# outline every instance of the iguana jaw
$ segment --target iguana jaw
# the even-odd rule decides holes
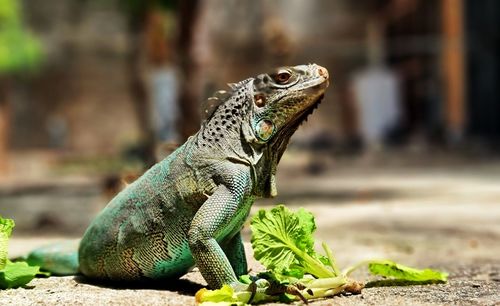
[[[289,141],[291,137],[302,123],[306,121],[309,117],[319,105],[322,101],[324,94],[322,93],[315,98],[311,104],[300,112],[286,125],[282,128],[278,132],[274,137],[273,141],[269,143],[269,146],[273,152],[277,155],[276,163],[278,163],[287,146]]]
[[[311,105],[298,114],[296,118],[290,123],[282,129],[292,129],[294,132],[303,122],[307,121],[308,118],[321,103],[324,97],[324,94],[321,94]]]

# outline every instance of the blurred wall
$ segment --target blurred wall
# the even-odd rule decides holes
[[[12,148],[67,148],[80,153],[105,153],[114,152],[123,145],[137,140],[137,124],[134,114],[128,89],[126,69],[129,48],[127,34],[126,20],[118,6],[118,1],[80,1],[48,0],[42,2],[24,1],[24,14],[27,22],[42,42],[45,50],[45,59],[40,71],[34,76],[19,80],[13,90],[13,124],[11,142]]]
[[[360,106],[353,91],[352,82],[356,74],[371,67],[370,58],[376,55],[387,70],[397,78],[402,97],[398,103],[402,115],[387,136],[393,144],[404,144],[419,139],[432,143],[445,143],[452,109],[461,117],[462,99],[467,99],[464,118],[457,118],[458,125],[465,121],[470,135],[482,135],[493,140],[500,132],[495,115],[498,108],[498,52],[495,46],[498,6],[495,1],[445,1],[453,7],[465,2],[464,20],[452,19],[458,29],[467,28],[467,46],[450,46],[467,53],[467,70],[459,69],[460,74],[469,73],[465,84],[458,84],[458,103],[449,101],[446,80],[454,72],[443,67],[443,48],[448,44],[443,28],[442,1],[402,0],[319,0],[313,1],[291,0],[228,1],[208,0],[200,2],[195,28],[193,50],[201,82],[187,84],[197,95],[200,102],[215,90],[224,88],[226,82],[235,82],[277,66],[315,62],[328,68],[332,77],[331,86],[320,108],[294,138],[296,143],[308,143],[320,137],[337,146],[356,142],[360,137]],[[26,20],[45,47],[46,59],[37,75],[17,79],[13,87],[13,123],[11,145],[13,149],[56,148],[83,154],[114,154],[139,141],[140,128],[129,87],[129,58],[132,48],[127,18],[118,0],[95,1],[46,0],[42,2],[23,1]],[[376,20],[382,32],[375,44],[369,40],[369,27]],[[178,13],[175,5],[166,18],[175,24]],[[145,63],[138,72],[146,80],[150,67]],[[170,40],[166,46],[175,51],[176,44]],[[172,62],[178,64],[178,53]],[[190,117],[180,120],[199,120]]]

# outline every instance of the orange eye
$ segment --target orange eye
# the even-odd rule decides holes
[[[254,99],[255,103],[258,107],[262,107],[265,106],[266,100],[265,96],[262,94],[256,94],[255,96],[254,94]]]
[[[288,71],[281,71],[273,76],[274,80],[279,84],[284,84],[290,79],[291,75]]]

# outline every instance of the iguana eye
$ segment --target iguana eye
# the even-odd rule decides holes
[[[279,84],[283,84],[287,83],[291,76],[291,74],[290,72],[286,70],[281,70],[283,71],[279,71],[277,74],[273,75],[273,79]]]
[[[256,94],[255,96],[254,94],[254,99],[256,106],[261,107],[265,106],[266,103],[266,99],[264,95],[262,94]]]

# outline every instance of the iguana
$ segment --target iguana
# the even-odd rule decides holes
[[[169,156],[155,165],[118,194],[91,223],[80,242],[78,250],[59,246],[38,249],[29,254],[28,261],[58,274],[73,274],[80,273],[91,279],[118,281],[162,280],[180,277],[196,264],[210,288],[218,288],[225,284],[238,285],[238,276],[247,273],[247,264],[240,231],[255,199],[261,197],[272,197],[277,194],[275,177],[277,166],[290,138],[301,124],[320,102],[328,85],[328,71],[319,65],[311,64],[283,68],[229,85],[231,90],[218,92],[211,98],[205,111],[205,118],[200,130]]]

